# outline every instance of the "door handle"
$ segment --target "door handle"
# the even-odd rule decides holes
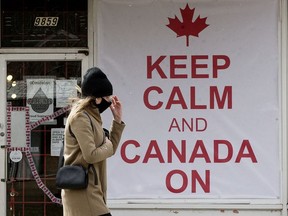
[[[5,135],[5,133],[4,132],[0,132],[0,136],[4,137]]]

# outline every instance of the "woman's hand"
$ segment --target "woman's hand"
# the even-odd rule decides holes
[[[112,103],[110,107],[111,110],[115,121],[121,124],[122,120],[122,105],[117,96],[112,96]]]

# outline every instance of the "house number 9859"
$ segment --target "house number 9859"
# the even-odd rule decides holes
[[[60,17],[36,17],[34,22],[34,26],[57,26],[59,18]]]

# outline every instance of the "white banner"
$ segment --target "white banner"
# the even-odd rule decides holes
[[[153,0],[134,1],[114,0],[99,0],[98,5],[98,37],[99,51],[98,64],[107,74],[114,85],[114,92],[122,100],[124,108],[124,120],[127,125],[116,157],[109,160],[109,198],[176,198],[259,199],[280,199],[281,172],[280,161],[280,134],[279,72],[278,25],[278,0],[220,0],[216,2],[212,0],[177,1]]]

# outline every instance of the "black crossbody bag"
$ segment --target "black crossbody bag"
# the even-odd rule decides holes
[[[91,168],[94,174],[94,184],[96,185],[98,184],[97,179],[97,174],[94,166],[91,164],[88,165],[88,168],[86,168],[81,165],[65,165],[64,167],[64,142],[63,145],[61,149],[60,154],[58,166],[58,170],[56,176],[56,187],[59,189],[72,189],[76,190],[85,189],[87,188],[89,179],[88,178],[88,172],[90,168]],[[91,124],[92,129],[94,132],[94,128],[90,117],[85,111],[85,114],[89,117]],[[71,129],[70,124],[69,127],[69,131],[71,135],[75,138],[76,138]]]

